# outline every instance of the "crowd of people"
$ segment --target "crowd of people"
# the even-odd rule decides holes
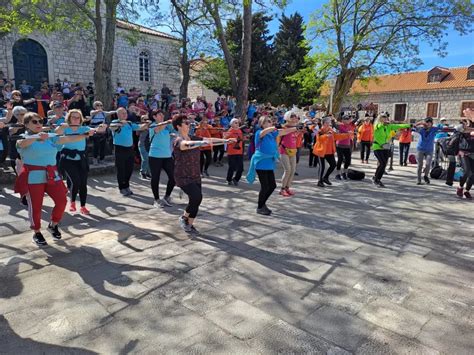
[[[361,164],[368,164],[372,150],[378,164],[372,180],[377,188],[385,187],[382,179],[394,154],[394,138],[398,137],[400,148],[400,166],[406,166],[414,131],[418,134],[417,153],[414,158],[418,164],[416,184],[430,184],[430,174],[443,158],[447,163],[446,183],[452,186],[458,159],[464,168],[456,193],[461,198],[472,199],[470,192],[474,178],[474,111],[466,110],[464,120],[452,127],[445,122],[434,126],[432,117],[412,124],[391,121],[387,113],[359,115],[342,114],[338,117],[322,114],[313,106],[301,111],[251,101],[243,115],[239,116],[235,111],[235,97],[220,97],[213,103],[208,103],[205,97],[200,97],[194,102],[186,98],[178,102],[169,88],[165,84],[159,93],[150,89],[143,95],[134,88],[127,90],[118,82],[114,100],[114,107],[106,112],[101,101],[94,100],[92,84],[85,88],[79,84],[70,84],[66,79],[53,85],[44,82],[40,91],[32,93],[32,88],[11,91],[8,83],[4,83],[4,111],[0,123],[1,135],[0,154],[3,160],[9,155],[12,170],[17,174],[15,189],[28,209],[35,242],[39,246],[48,244],[41,232],[41,215],[44,193],[48,194],[55,203],[48,229],[56,241],[62,237],[58,225],[67,206],[67,197],[69,193],[69,212],[77,212],[76,200],[79,196],[79,213],[90,214],[87,205],[87,182],[90,160],[94,164],[103,164],[111,140],[115,162],[117,187],[124,197],[133,195],[130,184],[135,164],[140,163],[140,178],[149,181],[155,208],[167,208],[173,205],[171,195],[176,185],[188,196],[188,203],[179,219],[180,228],[192,235],[200,234],[194,225],[202,199],[202,179],[210,176],[210,165],[218,168],[224,165],[224,155],[228,157],[226,183],[231,186],[238,186],[244,170],[244,155],[248,156],[250,163],[246,176],[248,182],[253,183],[258,175],[260,186],[256,212],[262,215],[272,215],[267,203],[277,186],[275,171],[279,161],[283,169],[279,194],[284,198],[294,196],[295,191],[292,187],[303,148],[309,150],[309,167],[319,167],[317,187],[324,188],[332,185],[331,174],[336,170],[335,180],[357,179],[362,173],[351,168],[354,148],[360,149]],[[160,196],[159,185],[162,169],[167,175],[166,192]]]

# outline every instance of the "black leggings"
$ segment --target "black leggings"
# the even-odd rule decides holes
[[[462,160],[462,164],[464,171],[464,173],[460,180],[460,187],[463,187],[465,183],[466,185],[466,191],[470,191],[474,181],[474,158],[468,156],[464,156],[460,159]]]
[[[351,148],[349,147],[336,147],[338,159],[337,160],[337,170],[340,170],[343,162],[344,162],[344,169],[347,170],[351,164]]]
[[[92,137],[93,145],[93,157],[100,160],[104,160],[105,156],[105,152],[107,139],[105,134],[97,134]]]
[[[134,159],[135,153],[133,147],[126,147],[115,145],[115,164],[117,171],[117,177],[118,185],[120,190],[124,189],[129,188],[129,182],[131,178],[133,172],[134,164]]]
[[[313,167],[312,166],[316,167],[318,165],[319,161],[318,157],[317,156],[313,154],[313,150],[312,146],[309,150],[309,167]]]
[[[408,143],[399,143],[399,149],[400,161],[400,165],[408,163],[407,162],[409,153],[410,145],[412,144]]]
[[[256,170],[258,175],[261,187],[259,194],[258,203],[258,208],[262,208],[265,206],[266,202],[271,195],[275,189],[277,185],[275,179],[274,170]]]
[[[62,159],[61,163],[61,167],[65,174],[68,188],[71,194],[71,201],[75,203],[77,195],[79,193],[81,207],[86,206],[87,192],[87,187],[88,171],[84,169],[81,160]]]
[[[336,162],[334,154],[330,154],[332,155],[327,155],[322,158],[320,156],[319,159],[320,166],[319,179],[321,180],[329,178],[330,174],[333,172],[336,167]],[[329,167],[326,173],[327,174],[324,174],[325,170],[325,161],[327,161],[329,165]]]
[[[382,178],[385,172],[386,167],[389,159],[391,155],[391,150],[387,149],[383,149],[381,150],[375,150],[374,153],[377,159],[379,164],[378,165],[375,174],[375,180],[379,182]]]
[[[227,173],[227,181],[230,182],[233,180],[238,182],[240,179],[242,175],[244,165],[243,164],[243,155],[228,155],[228,163],[229,165]],[[234,173],[235,171],[235,175],[234,177]]]
[[[203,170],[207,171],[209,166],[211,162],[212,157],[211,152],[210,150],[201,150],[200,163],[200,169],[202,174]]]
[[[191,183],[180,188],[188,195],[189,199],[188,205],[186,206],[185,211],[189,214],[189,218],[196,218],[203,197],[202,194],[201,184],[195,183]]]
[[[361,160],[363,160],[368,161],[370,154],[371,148],[371,144],[373,144],[369,141],[361,141],[360,144],[361,150],[360,154]]]
[[[165,196],[170,196],[172,192],[175,185],[174,174],[174,160],[171,158],[162,158],[148,157],[151,174],[151,186],[155,201],[159,199],[159,185],[161,172],[162,168],[166,173],[168,177],[168,181]]]
[[[214,154],[213,155],[213,160],[215,164],[217,161],[221,162],[223,158],[225,150],[223,145],[217,145],[219,146],[214,146],[213,149]]]

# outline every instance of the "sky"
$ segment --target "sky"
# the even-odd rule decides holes
[[[474,34],[472,33],[468,36],[460,36],[455,30],[448,31],[446,39],[449,44],[447,49],[448,55],[445,57],[439,57],[427,43],[420,43],[420,58],[424,63],[416,70],[429,70],[436,66],[451,67],[468,66],[474,64]],[[308,22],[311,14],[328,1],[325,0],[289,0],[288,4],[283,11],[275,7],[267,11],[276,15],[271,23],[269,27],[271,34],[277,33],[279,24],[278,17],[283,13],[288,16],[296,12],[300,13],[306,22]],[[164,11],[169,7],[169,0],[161,0],[160,5]],[[169,33],[169,30],[165,28],[156,29]]]

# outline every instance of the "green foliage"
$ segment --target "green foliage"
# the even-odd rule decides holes
[[[216,92],[220,95],[233,95],[228,71],[225,60],[218,58],[210,61],[207,64],[203,69],[199,71],[197,78],[203,85],[212,90]]]

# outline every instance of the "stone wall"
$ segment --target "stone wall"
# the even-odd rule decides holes
[[[188,87],[188,97],[193,101],[195,101],[198,96],[204,96],[206,97],[206,101],[209,102],[213,103],[217,100],[218,94],[210,89],[206,87],[196,79],[191,79],[189,84]]]
[[[427,109],[428,103],[437,102],[439,111],[438,118],[444,117],[450,120],[460,120],[462,102],[469,101],[474,101],[474,88],[460,88],[458,89],[448,89],[427,91],[409,92],[403,92],[379,94],[360,95],[349,97],[344,101],[343,106],[356,105],[359,103],[373,103],[379,105],[379,112],[387,110],[393,118],[395,109],[395,104],[402,103],[407,103],[407,118],[419,120],[427,117]]]

